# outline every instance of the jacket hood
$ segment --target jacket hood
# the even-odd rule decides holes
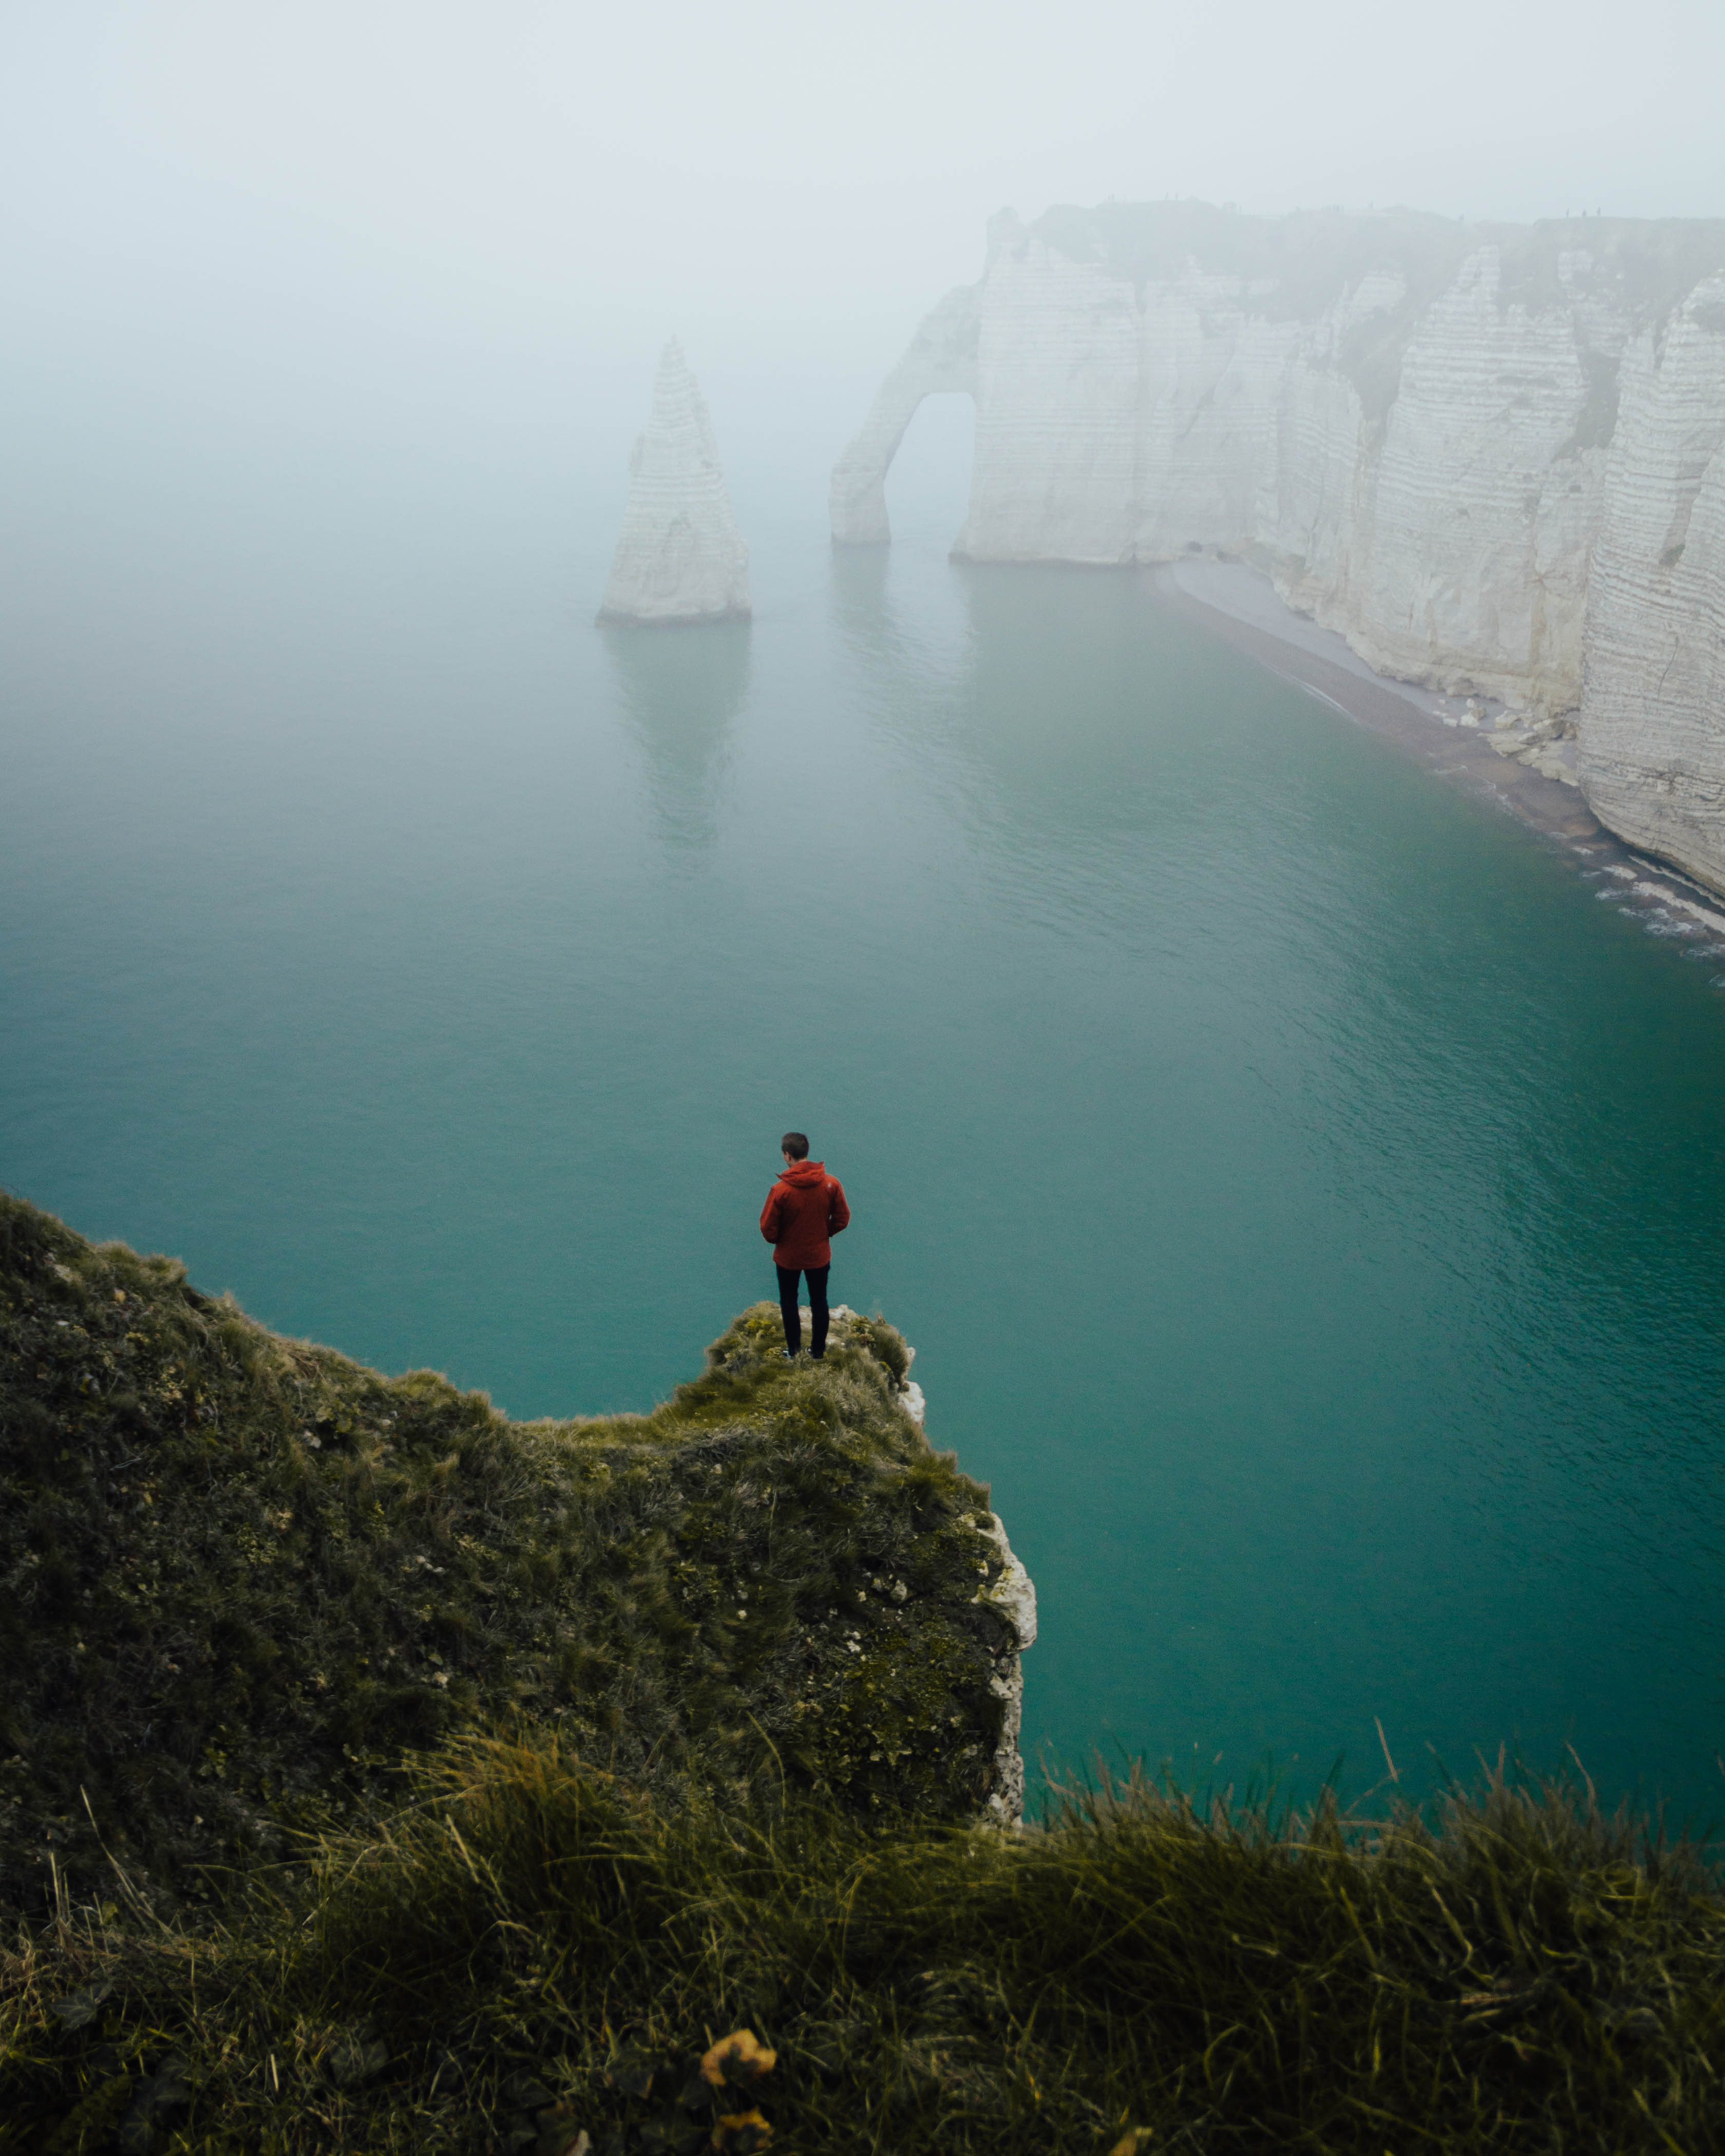
[[[806,1160],[788,1166],[783,1169],[778,1179],[793,1186],[806,1186],[824,1179],[824,1163],[816,1161]]]

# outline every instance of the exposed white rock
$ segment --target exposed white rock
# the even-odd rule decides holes
[[[906,1378],[900,1390],[896,1402],[920,1428],[925,1424],[926,1401],[920,1384]],[[845,1327],[857,1321],[857,1315],[848,1304],[829,1306],[829,1337],[836,1338]],[[799,1306],[799,1319],[805,1337],[812,1337],[813,1317],[809,1306]],[[907,1368],[916,1355],[914,1348],[907,1348]]]
[[[1326,590],[1306,556],[1265,535],[1271,569],[1289,597],[1340,631],[1378,670],[1454,690],[1478,690],[1553,711],[1579,704],[1586,559],[1597,518],[1604,451],[1575,445],[1590,394],[1589,352],[1568,308],[1532,311],[1504,291],[1501,248],[1491,244],[1476,250],[1404,339],[1395,393],[1370,439],[1362,432],[1352,498],[1335,533],[1338,586]],[[1313,363],[1301,355],[1296,374]]]
[[[906,1342],[906,1373],[901,1383],[899,1404],[920,1429],[926,1425],[926,1399],[920,1383],[910,1378],[908,1373],[916,1357],[916,1349]]]
[[[1031,239],[1009,212],[991,221],[989,266],[978,293],[977,423],[969,514],[952,551],[979,560],[1116,563],[1131,559],[1136,515],[1135,456],[1140,326],[1132,288]]]
[[[1625,359],[1621,415],[1611,450],[1604,520],[1594,550],[1580,741],[1580,779],[1594,813],[1624,837],[1717,887],[1725,888],[1725,277],[1700,285],[1668,322],[1639,336]]]
[[[1030,228],[1007,212],[992,220],[983,279],[949,295],[926,322],[834,476],[834,538],[885,539],[885,470],[922,393],[968,386],[978,406],[971,502],[953,553],[989,562],[1150,562],[1196,552],[1241,555],[1267,568],[1285,599],[1338,633],[1378,670],[1455,694],[1499,699],[1536,724],[1579,713],[1574,723],[1506,749],[1584,789],[1594,812],[1615,830],[1725,890],[1725,224],[1592,219],[1530,228],[1472,227],[1409,214],[1255,220],[1186,204],[1053,212]],[[1452,722],[1486,724],[1476,706]]]
[[[1004,1568],[992,1586],[979,1590],[977,1599],[996,1610],[1012,1627],[1014,1643],[991,1681],[991,1688],[1004,1702],[1002,1727],[993,1765],[993,1790],[989,1798],[990,1810],[1005,1823],[1016,1823],[1023,1815],[1025,1772],[1019,1744],[1022,1721],[1023,1679],[1020,1656],[1037,1638],[1037,1609],[1034,1583],[1010,1547],[1000,1516],[990,1512],[983,1532],[999,1551]]]
[[[701,622],[750,615],[747,550],[731,511],[706,406],[675,338],[664,347],[655,379],[651,416],[631,455],[629,501],[598,618],[602,621],[653,624]]]
[[[1533,769],[1573,787],[1579,787],[1579,745],[1574,738],[1561,740],[1541,746],[1529,752],[1522,759]]]
[[[990,1513],[987,1532],[1000,1552],[1004,1569],[992,1586],[979,1591],[977,1598],[1005,1617],[1013,1627],[1020,1650],[1027,1649],[1036,1641],[1038,1625],[1035,1589],[1024,1567],[1010,1548],[1004,1523],[998,1514]]]
[[[991,1816],[1004,1824],[1016,1824],[1023,1815],[1025,1772],[1019,1746],[1022,1717],[1023,1679],[1020,1656],[1037,1638],[1037,1605],[1034,1583],[1010,1546],[1001,1517],[992,1512],[977,1517],[975,1523],[998,1553],[1002,1568],[993,1581],[979,1588],[974,1599],[1006,1620],[1011,1640],[996,1656],[990,1688],[1003,1702],[1002,1726],[993,1765],[988,1805]],[[924,1423],[925,1408],[922,1387],[906,1378],[900,1401],[920,1427]],[[856,1313],[843,1304],[831,1306],[829,1316],[834,1336],[856,1321]],[[902,1588],[895,1588],[895,1599],[902,1599]],[[915,1361],[916,1349],[911,1348],[908,1359]]]

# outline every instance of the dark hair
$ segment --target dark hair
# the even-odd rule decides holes
[[[782,1140],[782,1152],[795,1161],[807,1160],[809,1150],[809,1142],[806,1135],[798,1132],[787,1132]]]

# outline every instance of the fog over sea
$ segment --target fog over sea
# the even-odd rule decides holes
[[[87,1234],[173,1253],[263,1320],[393,1369],[433,1364],[522,1416],[645,1407],[700,1366],[701,1346],[773,1280],[755,1223],[787,1125],[803,1127],[851,1196],[834,1296],[889,1315],[917,1346],[932,1438],[987,1482],[1040,1593],[1043,1635],[1027,1661],[1027,1749],[1069,1767],[1141,1757],[1202,1785],[1380,1781],[1382,1731],[1409,1790],[1500,1749],[1698,1820],[1725,1815],[1724,1464],[1724,971],[1625,918],[1563,855],[1168,610],[1130,573],[960,568],[945,559],[963,507],[968,407],[926,406],[895,469],[891,552],[834,555],[824,536],[825,472],[870,387],[860,377],[791,409],[764,384],[701,368],[752,566],[752,627],[626,634],[591,625],[649,382],[630,371],[572,385],[529,352],[490,357],[485,379],[413,379],[353,419],[285,376],[266,428],[246,397],[131,393],[116,358],[92,430],[68,424],[64,381],[15,381],[9,447],[0,613],[0,1178]]]

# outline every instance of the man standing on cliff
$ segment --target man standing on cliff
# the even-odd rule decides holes
[[[813,1358],[824,1358],[829,1325],[828,1282],[831,1260],[830,1237],[847,1227],[851,1218],[840,1183],[825,1173],[823,1163],[808,1160],[809,1140],[803,1133],[790,1131],[781,1139],[784,1168],[768,1195],[759,1223],[764,1239],[773,1245],[788,1357],[795,1358],[801,1349],[798,1275],[807,1275],[810,1299]]]

